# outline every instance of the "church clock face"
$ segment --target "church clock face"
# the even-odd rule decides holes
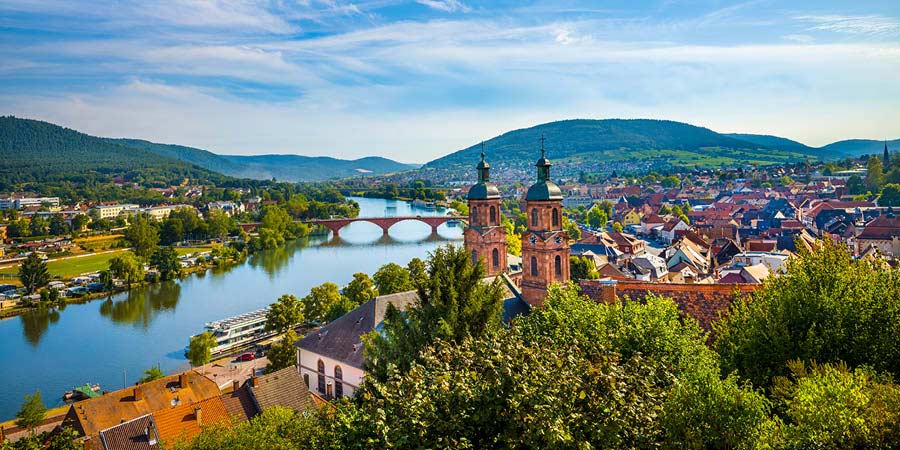
[[[562,245],[562,237],[558,235],[557,235],[555,239],[556,244],[560,245],[561,243]]]
[[[535,235],[531,235],[529,240],[532,245],[535,245],[537,241],[537,239]]]

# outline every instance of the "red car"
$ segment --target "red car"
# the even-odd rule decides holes
[[[244,353],[237,358],[238,361],[250,361],[255,359],[256,358],[255,354],[251,353]]]

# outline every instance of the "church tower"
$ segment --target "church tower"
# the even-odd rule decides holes
[[[533,306],[541,306],[546,296],[549,284],[556,282],[564,283],[570,279],[569,254],[569,237],[562,227],[562,192],[550,179],[550,162],[545,156],[542,135],[541,142],[541,157],[536,164],[538,181],[527,190],[525,211],[528,218],[528,226],[522,238],[523,274],[521,286],[525,300]]]
[[[501,224],[500,208],[501,202],[501,196],[497,187],[490,182],[490,165],[486,162],[482,144],[481,162],[476,166],[478,173],[478,182],[469,189],[467,198],[469,210],[468,226],[464,232],[464,240],[465,248],[472,254],[473,263],[481,259],[485,267],[487,276],[497,276],[507,270],[507,252],[506,233],[504,228]]]

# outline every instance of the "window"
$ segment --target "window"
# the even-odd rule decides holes
[[[552,211],[552,226],[554,227],[558,227],[559,225],[559,213],[558,209],[554,208]]]
[[[472,264],[475,265],[478,263],[478,257],[477,252],[476,250],[472,250],[471,254],[472,260]]]
[[[562,269],[561,258],[558,254],[555,258],[554,265],[555,269],[555,273],[557,277],[561,277],[562,275]]]
[[[538,212],[536,208],[531,210],[531,223],[532,227],[537,227],[538,225]]]
[[[471,209],[471,220],[473,224],[473,225],[477,225],[478,219],[478,208],[474,206]]]
[[[494,268],[498,268],[500,264],[499,257],[499,252],[496,248],[492,250],[492,264]]]
[[[335,384],[335,397],[340,399],[343,395],[342,371],[341,366],[335,366],[334,372]]]
[[[538,274],[538,268],[537,261],[536,257],[532,256],[530,261],[530,265],[531,275],[533,276],[537,276]]]
[[[325,367],[323,360],[319,360],[317,365],[318,379],[318,390],[320,394],[325,394],[326,390]]]
[[[490,224],[488,225],[495,225],[497,222],[497,212],[495,206],[491,206],[490,209]]]

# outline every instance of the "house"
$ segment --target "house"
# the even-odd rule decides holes
[[[666,277],[668,273],[668,269],[665,260],[660,257],[647,253],[634,258],[629,262],[628,267],[636,279],[643,281],[657,281]]]
[[[300,371],[305,386],[315,393],[329,399],[353,395],[365,377],[362,335],[382,328],[387,307],[392,306],[402,311],[418,302],[418,291],[408,291],[388,295],[378,296],[337,319],[308,334],[296,344]],[[504,288],[503,321],[507,323],[516,317],[528,313],[531,309],[510,279],[502,274]],[[494,279],[485,279],[488,283]]]
[[[136,418],[126,421],[99,432],[99,438],[101,446],[96,448],[101,448],[105,450],[156,450],[161,448],[160,440],[156,425],[151,414],[146,414]]]
[[[704,253],[708,251],[690,239],[682,238],[666,250],[668,257],[667,266],[670,270],[678,264],[683,263],[693,268],[694,272],[698,274],[709,272],[709,261]]]
[[[745,251],[735,255],[732,260],[733,265],[740,267],[761,264],[768,268],[772,272],[778,272],[790,257],[791,254],[779,252],[761,252]]]
[[[878,250],[879,253],[889,258],[894,258],[900,255],[900,217],[896,216],[890,208],[888,212],[877,217],[865,225],[862,232],[856,237],[857,252],[861,253],[870,246]]]
[[[640,232],[645,235],[651,235],[655,230],[659,230],[667,222],[662,217],[657,214],[648,214],[641,217],[640,228]]]
[[[63,425],[71,428],[80,436],[85,437],[88,445],[94,444],[99,437],[99,433],[121,423],[149,414],[183,404],[197,403],[203,400],[218,396],[220,391],[216,383],[195,371],[191,370],[132,387],[109,393],[99,397],[78,402],[71,405],[63,421]]]
[[[230,217],[245,211],[244,205],[239,202],[225,201],[215,201],[207,204],[208,211],[216,210],[221,211]]]
[[[624,213],[621,218],[623,226],[637,226],[641,224],[641,214],[637,210],[632,208]]]
[[[665,223],[660,231],[660,236],[665,243],[670,244],[677,238],[679,232],[685,232],[691,229],[691,226],[679,218],[673,218]]]

